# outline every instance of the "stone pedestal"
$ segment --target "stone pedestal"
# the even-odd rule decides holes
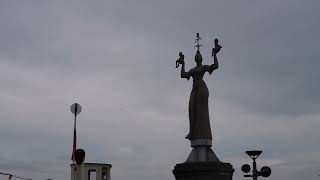
[[[220,161],[211,148],[212,144],[212,140],[208,139],[196,139],[191,141],[191,147],[193,148],[186,161],[187,162],[220,162]]]
[[[175,167],[173,171],[176,180],[232,180],[232,176],[234,171],[231,164],[227,163],[217,162],[197,162],[189,163],[185,162],[187,163],[177,164]]]
[[[220,161],[211,148],[212,144],[212,140],[208,139],[196,139],[191,141],[191,147],[193,148],[187,159],[185,163],[177,164],[172,172],[175,176],[176,180],[232,180],[234,169],[230,163],[224,163]]]

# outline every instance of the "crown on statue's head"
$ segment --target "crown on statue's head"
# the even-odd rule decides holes
[[[200,44],[200,40],[202,40],[202,39],[199,34],[200,33],[196,33],[196,38],[195,43],[196,43],[195,47],[197,48],[197,51],[200,51],[200,47],[203,45]]]

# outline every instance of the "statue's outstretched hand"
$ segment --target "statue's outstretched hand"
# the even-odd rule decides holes
[[[179,58],[180,59],[176,60],[176,68],[178,68],[180,64],[184,64],[184,56],[181,51],[180,53],[179,51]]]
[[[216,55],[221,49],[223,47],[219,44],[217,43],[219,42],[218,39],[215,39],[214,42],[214,46],[215,46],[212,50],[212,56]]]

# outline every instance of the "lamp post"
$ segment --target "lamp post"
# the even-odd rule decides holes
[[[82,108],[79,103],[75,103],[70,106],[71,113],[72,112],[74,115],[74,126],[73,143],[72,155],[71,159],[73,162],[74,164],[74,161],[78,161],[76,159],[76,151],[77,153],[76,148],[77,142],[76,129],[76,125],[77,115],[81,112]],[[73,180],[76,180],[76,177],[75,172],[77,171],[74,171],[73,175],[73,177],[74,175]],[[76,167],[75,168],[74,170],[76,170]]]
[[[271,168],[267,166],[262,167],[260,171],[257,170],[256,160],[262,152],[263,151],[257,150],[254,150],[250,151],[246,151],[245,153],[253,160],[252,169],[252,174],[245,174],[244,177],[252,177],[253,180],[257,180],[259,176],[265,177],[269,177],[271,174]],[[241,168],[241,170],[245,173],[249,173],[251,169],[250,165],[248,164],[244,164]]]
[[[73,161],[74,164],[75,159],[74,154],[76,150],[77,139],[76,134],[76,125],[77,115],[81,112],[82,108],[80,105],[81,104],[75,103],[71,105],[70,108],[71,112],[74,114],[74,127],[73,142],[73,147],[71,160]]]

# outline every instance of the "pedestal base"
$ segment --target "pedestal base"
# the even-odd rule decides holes
[[[220,162],[220,161],[211,148],[212,144],[212,140],[210,139],[193,139],[195,140],[191,140],[191,144],[192,150],[188,157],[186,161],[186,163],[199,162]]]
[[[177,164],[174,169],[173,172],[174,175],[176,180],[232,180],[232,176],[234,171],[231,164],[227,163],[219,162],[193,162],[191,163],[187,163]]]
[[[220,161],[211,148],[212,147],[206,146],[194,146],[186,161],[186,163],[197,162],[220,162]]]

